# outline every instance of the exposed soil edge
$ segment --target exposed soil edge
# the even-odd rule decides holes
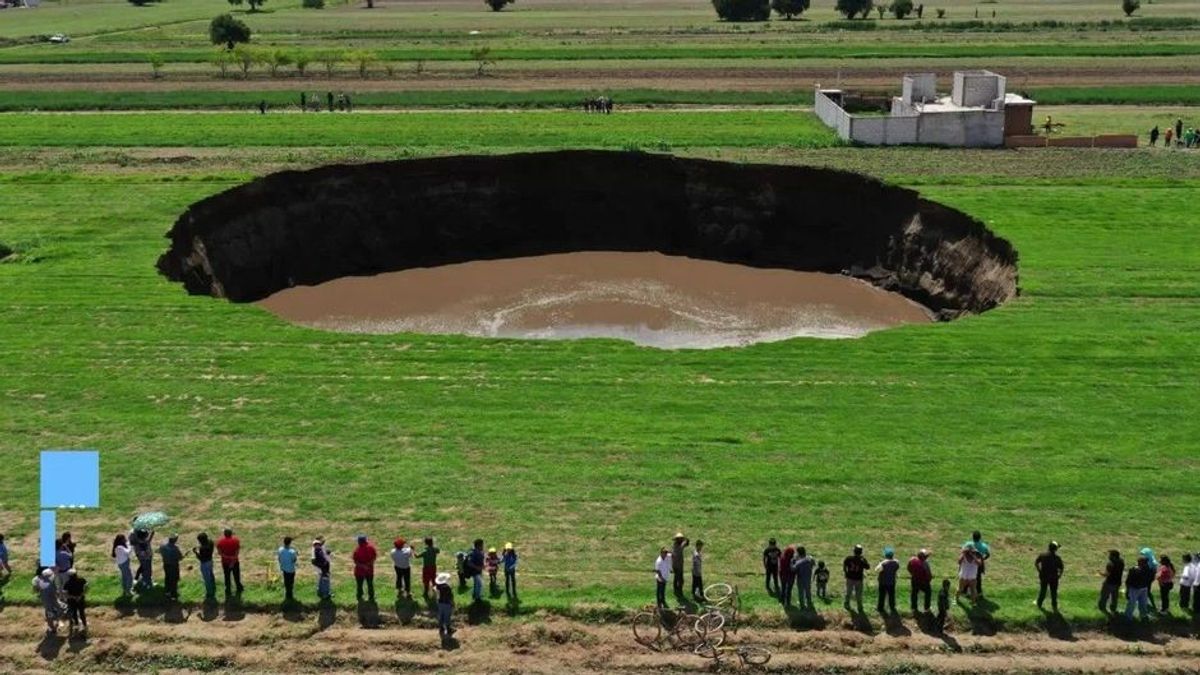
[[[250,303],[293,285],[313,285],[336,278],[478,260],[590,250],[646,251],[755,266],[853,275],[926,305],[942,320],[993,308],[1018,294],[1017,255],[1012,246],[967,214],[919,197],[918,193],[854,173],[806,167],[732,163],[635,152],[575,150],[495,156],[459,156],[324,167],[269,175],[192,204],[167,234],[172,246],[157,262],[159,271],[191,292]]]

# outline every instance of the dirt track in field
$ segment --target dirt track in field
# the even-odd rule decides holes
[[[630,89],[774,91],[806,90],[817,84],[888,90],[897,88],[902,75],[913,70],[912,64],[901,66],[850,64],[846,67],[749,68],[736,66],[720,67],[672,67],[668,65],[648,65],[644,67],[608,68],[566,65],[553,69],[527,69],[501,64],[486,77],[476,77],[468,71],[430,71],[420,75],[405,69],[386,79],[382,74],[365,80],[342,73],[331,79],[319,74],[303,78],[292,76],[273,78],[257,72],[248,79],[233,76],[221,78],[202,70],[172,72],[169,66],[163,79],[153,80],[146,70],[87,68],[66,72],[43,72],[13,68],[0,69],[0,90],[166,91],[184,89],[228,91],[320,90],[375,91],[489,90],[528,91],[564,89]],[[1009,75],[1010,89],[1058,86],[1087,86],[1172,83],[1177,84],[1200,83],[1200,71],[1171,64],[1142,64],[1135,60],[1126,67],[1007,67],[1000,63],[994,68]],[[951,68],[934,68],[947,83]]]
[[[517,622],[499,617],[486,625],[461,625],[452,649],[441,648],[431,619],[421,611],[404,624],[390,608],[383,608],[377,629],[362,628],[354,613],[285,615],[228,611],[218,607],[163,614],[156,611],[123,616],[111,607],[92,611],[92,634],[87,640],[43,639],[40,609],[8,606],[0,614],[0,672],[142,672],[158,668],[184,672],[211,670],[250,672],[325,672],[425,670],[437,669],[449,672],[591,673],[654,670],[672,672],[710,671],[713,663],[688,653],[652,651],[633,642],[627,626],[588,624],[550,616]],[[760,644],[776,652],[766,671],[803,672],[836,669],[843,672],[914,671],[949,673],[1053,672],[1057,673],[1116,672],[1195,673],[1200,667],[1200,640],[1162,635],[1142,635],[1138,641],[1093,633],[974,635],[952,632],[944,638],[925,633],[910,620],[887,627],[877,624],[868,632],[846,625],[830,625],[821,630],[743,629],[729,644]]]

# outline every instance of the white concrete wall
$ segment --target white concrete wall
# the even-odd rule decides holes
[[[902,98],[906,103],[921,102],[936,99],[936,75],[932,73],[906,74],[902,81]]]
[[[1005,87],[1005,78],[996,74],[983,72],[959,72],[954,73],[954,82],[951,99],[955,104],[966,107],[978,106],[983,107],[990,107],[996,99],[1004,97]]]
[[[928,113],[920,115],[917,136],[918,144],[960,147],[996,147],[1004,145],[1004,114],[999,111],[962,111],[958,112]]]
[[[815,93],[814,102],[814,109],[819,118],[828,126],[834,130],[842,140],[851,140],[851,116],[840,106],[819,90]]]
[[[899,145],[914,144],[918,142],[918,116],[852,116],[850,137],[856,142],[872,145]]]

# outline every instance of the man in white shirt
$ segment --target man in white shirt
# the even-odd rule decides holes
[[[411,598],[411,562],[413,551],[404,538],[399,538],[394,541],[394,547],[390,554],[396,574],[397,598],[407,597]]]
[[[1184,553],[1182,559],[1184,564],[1180,579],[1180,607],[1186,611],[1190,606],[1190,602],[1196,602],[1194,595],[1200,594],[1200,560],[1196,560],[1192,555]]]
[[[657,606],[661,608],[666,608],[666,587],[671,578],[672,568],[671,554],[667,548],[661,548],[660,555],[655,561],[656,591],[656,596]]]

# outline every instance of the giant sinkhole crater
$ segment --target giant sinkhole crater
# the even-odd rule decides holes
[[[613,337],[658,347],[730,346],[802,336],[852,337],[895,324],[955,318],[992,309],[1018,294],[1017,254],[1011,245],[969,215],[864,175],[822,168],[734,163],[635,152],[560,151],[492,156],[458,156],[324,167],[271,174],[190,205],[169,231],[170,247],[157,261],[160,272],[192,293],[259,305],[297,324],[354,332],[419,332],[540,338]]]

